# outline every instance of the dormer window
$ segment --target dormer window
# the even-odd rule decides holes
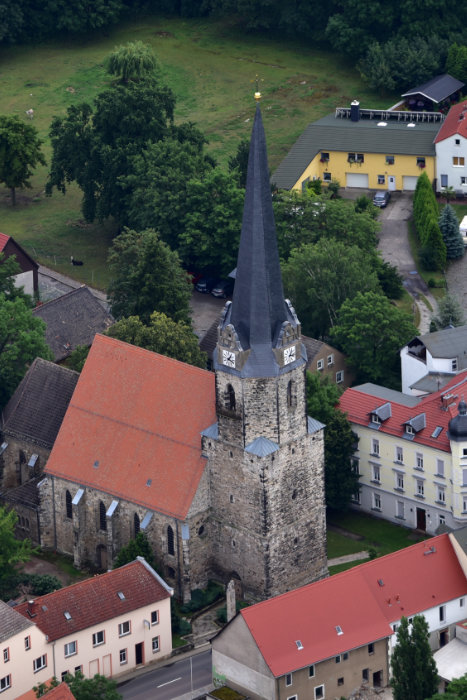
[[[405,430],[406,434],[413,435],[415,434],[414,428],[410,425],[406,425],[405,428]]]
[[[379,416],[376,414],[371,414],[371,421],[372,423],[380,425],[381,424],[381,420]]]

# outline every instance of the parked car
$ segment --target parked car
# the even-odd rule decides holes
[[[378,207],[382,208],[386,207],[389,201],[390,201],[391,195],[389,191],[377,191],[374,196],[373,200],[373,204]]]
[[[204,293],[210,293],[212,290],[216,282],[215,278],[207,276],[202,276],[195,285],[195,289],[199,292]]]
[[[217,280],[211,292],[211,294],[217,297],[225,298],[231,295],[233,291],[234,285],[234,279],[230,278],[225,279]]]
[[[189,282],[194,285],[201,279],[202,275],[202,274],[197,272],[191,271],[187,271],[186,273]]]

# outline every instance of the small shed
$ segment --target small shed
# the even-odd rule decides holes
[[[465,84],[448,74],[444,74],[435,77],[423,84],[415,87],[400,96],[405,99],[408,108],[412,111],[439,111],[445,104],[449,105],[460,100],[461,92]]]
[[[39,291],[38,278],[38,270],[39,266],[37,262],[33,260],[25,250],[10,236],[0,233],[0,251],[6,259],[14,255],[22,271],[15,277],[15,285],[19,287],[23,286],[26,293],[32,296],[37,295]]]

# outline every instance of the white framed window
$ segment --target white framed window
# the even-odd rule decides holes
[[[335,355],[331,354],[327,356],[327,364],[328,366],[332,366],[334,363],[334,356]]]
[[[378,185],[384,185],[385,183],[385,176],[383,175],[378,175],[377,178]]]
[[[416,453],[416,468],[420,470],[423,470],[424,466],[424,461],[423,454],[419,453]]]
[[[416,483],[416,495],[424,497],[424,481],[422,480],[417,480]]]
[[[416,163],[418,167],[423,168],[427,165],[426,164],[425,157],[417,157],[416,159]]]
[[[360,475],[359,464],[359,459],[357,458],[353,458],[351,462],[351,469],[354,474],[359,475]]]
[[[438,522],[440,525],[444,525],[446,522],[446,516],[443,514],[439,514],[438,517]]]
[[[467,177],[463,176],[461,176],[460,181],[461,185],[467,185]]]
[[[155,653],[160,651],[160,638],[161,637],[157,636],[153,638],[152,639],[152,652]]]
[[[64,656],[67,657],[74,655],[77,653],[77,644],[76,640],[68,643],[67,642],[64,646]]]
[[[373,472],[372,476],[372,480],[378,483],[380,483],[381,480],[380,467],[379,465],[372,465],[372,472]]]
[[[30,650],[31,646],[31,640],[29,635],[24,638],[24,642],[25,650]]]
[[[458,363],[457,358],[455,358],[451,360],[451,369],[453,372],[457,371],[458,367]]]
[[[467,486],[467,468],[463,468],[462,471],[462,484],[463,486]]]
[[[128,658],[127,649],[121,649],[119,652],[119,661],[120,665],[123,665],[127,664],[128,660]]]
[[[69,673],[69,671],[67,670],[63,671],[62,670],[61,677],[61,681],[63,682],[65,681],[67,676]]]
[[[441,622],[445,622],[446,618],[446,609],[445,605],[441,605],[439,608],[439,621]]]
[[[315,667],[314,665],[310,665],[308,668],[308,674],[309,678],[313,678],[315,675]]]
[[[157,610],[151,612],[151,625],[155,625],[159,623],[159,611]]]
[[[453,156],[452,161],[453,166],[456,167],[463,167],[465,164],[465,158],[460,156]]]
[[[292,685],[292,674],[290,673],[291,674],[286,674],[285,679],[285,686],[288,687]]]
[[[380,454],[380,449],[379,440],[375,439],[372,439],[371,448],[371,453],[376,456],[379,456]]]
[[[372,413],[371,416],[371,422],[374,424],[380,425],[381,423],[381,419],[378,414]]]
[[[314,689],[314,700],[320,700],[324,698],[325,698],[325,688],[324,683],[323,685],[317,686]]]
[[[358,490],[353,493],[351,497],[351,499],[352,503],[360,505],[361,501],[361,493],[359,488]]]
[[[324,368],[324,359],[319,359],[317,362],[317,369],[318,371],[322,371]]]
[[[437,499],[439,503],[445,504],[446,498],[446,493],[444,487],[437,486]]]
[[[3,650],[3,659],[4,663],[5,663],[9,662],[10,658],[9,648],[8,647]]]
[[[126,621],[118,624],[118,631],[119,637],[125,636],[129,634],[130,634],[131,630],[130,621]]]
[[[8,675],[0,679],[0,693],[3,692],[11,687],[11,676],[9,673]]]
[[[373,505],[374,509],[379,510],[381,510],[382,505],[381,501],[381,497],[380,494],[376,493],[374,493],[373,496]]]
[[[405,519],[405,506],[403,501],[397,501],[396,504],[396,517],[400,519]]]
[[[82,673],[83,667],[82,669],[82,665],[77,665],[79,666],[76,666],[74,670],[75,674],[78,673]]]
[[[403,448],[399,446],[396,446],[395,451],[395,461],[399,463],[403,463]]]
[[[341,370],[336,372],[336,383],[342,383],[344,380],[344,370]]]
[[[105,640],[105,636],[103,630],[100,631],[92,634],[92,641],[93,647],[104,644]]]
[[[438,459],[437,460],[437,476],[444,477],[445,475],[445,465],[444,460]]]
[[[341,663],[341,656],[339,655],[338,654],[335,658],[335,662],[336,664]]]
[[[396,472],[395,477],[395,488],[399,490],[404,490],[404,476],[401,472]]]
[[[408,423],[405,427],[405,430],[406,434],[413,435],[415,434],[414,428],[410,425]]]
[[[47,656],[48,655],[44,654],[33,661],[33,669],[34,673],[35,673],[47,667]]]
[[[462,453],[463,453],[462,455],[463,457],[467,457],[467,448],[464,447]]]
[[[467,495],[463,495],[462,500],[463,498],[463,513],[466,513],[467,511]]]
[[[349,652],[344,652],[342,655],[342,660],[344,661],[348,660],[349,656]]]
[[[392,155],[386,155],[386,164],[389,165],[393,165],[395,161],[395,157]]]
[[[455,145],[458,145],[456,146],[460,145],[460,139],[457,139],[456,137],[455,141]]]
[[[323,175],[323,181],[325,182],[329,182],[332,180],[332,176],[330,172],[324,172]]]

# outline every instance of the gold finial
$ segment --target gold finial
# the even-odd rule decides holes
[[[258,103],[261,98],[261,93],[259,90],[259,84],[260,80],[257,74],[255,80],[256,86],[256,90],[254,94],[254,98]],[[263,80],[264,79],[261,79],[261,83]]]

